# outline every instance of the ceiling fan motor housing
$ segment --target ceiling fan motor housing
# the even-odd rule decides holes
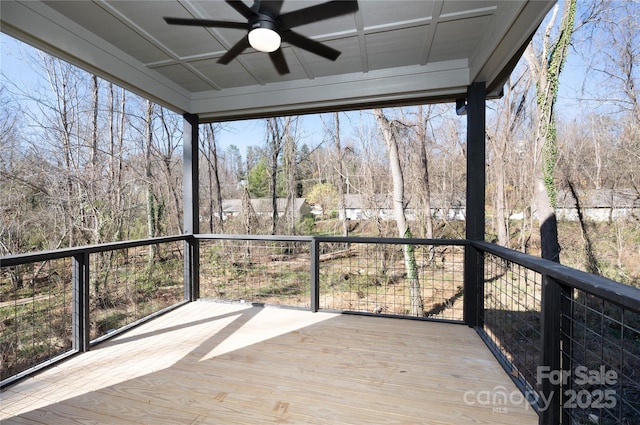
[[[258,28],[262,28],[271,30],[279,33],[279,28],[276,19],[275,19],[268,15],[263,13],[259,13],[255,18],[252,18],[249,22],[249,31]]]

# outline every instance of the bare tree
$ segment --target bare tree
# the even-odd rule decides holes
[[[495,123],[488,127],[486,136],[489,142],[490,150],[489,160],[491,165],[490,169],[493,174],[495,185],[494,219],[497,230],[498,244],[508,247],[510,246],[509,233],[509,216],[510,210],[507,197],[507,166],[510,159],[509,151],[514,144],[518,134],[518,128],[523,122],[526,109],[527,95],[530,88],[530,80],[526,73],[521,73],[509,80],[505,86],[505,93],[503,99],[496,103]]]
[[[604,0],[594,1],[598,19],[592,20],[584,42],[578,43],[578,48],[587,64],[585,78],[589,78],[596,83],[591,85],[587,79],[583,85],[581,101],[592,109],[603,110],[603,114],[595,120],[607,122],[614,118],[614,131],[603,137],[608,147],[607,153],[611,154],[613,167],[609,168],[606,173],[608,181],[604,184],[611,188],[614,183],[628,187],[640,186],[640,176],[636,165],[640,158],[640,80],[640,36],[640,6],[638,2]],[[611,143],[615,143],[616,151],[611,150]],[[598,124],[599,134],[604,129]],[[600,139],[593,139],[596,144]]]
[[[331,161],[334,165],[335,177],[331,180],[335,181],[335,187],[337,188],[338,196],[338,203],[339,217],[341,217],[342,227],[342,232],[343,236],[348,236],[349,232],[349,221],[346,210],[345,191],[345,186],[344,153],[341,145],[339,112],[332,113],[333,119],[333,129],[323,118],[323,124],[325,132],[330,139],[332,140],[335,151],[334,155],[335,161]]]
[[[203,137],[201,139],[201,150],[208,165],[207,169],[208,187],[208,198],[207,202],[209,211],[209,229],[212,234],[217,230],[220,233],[224,233],[222,201],[222,196],[220,180],[219,165],[216,138],[217,128],[211,123],[205,125]]]
[[[146,195],[147,221],[147,236],[151,238],[159,235],[160,231],[160,223],[163,212],[163,206],[155,192],[153,183],[154,179],[152,168],[153,132],[153,112],[154,106],[151,101],[147,100],[146,105],[144,142],[145,152],[145,173]],[[152,245],[149,254],[150,261],[154,259],[157,251],[157,246]]]
[[[283,148],[286,135],[289,134],[293,118],[291,117],[281,117],[277,118],[267,118],[267,144],[269,152],[271,173],[271,181],[272,215],[272,221],[271,234],[276,234],[278,221],[277,194],[277,179],[279,162],[279,158]]]
[[[92,122],[90,163],[93,168],[97,167],[98,147],[98,127],[99,105],[99,89],[98,78],[94,73],[91,77],[92,93]]]
[[[398,231],[400,237],[405,238],[412,238],[411,232],[406,220],[404,207],[405,203],[404,194],[404,181],[400,159],[396,134],[392,125],[381,109],[373,109],[374,115],[387,145],[390,169],[390,173],[393,181],[393,196],[392,203]],[[411,315],[420,317],[424,316],[424,306],[421,293],[419,278],[413,245],[405,244],[403,248],[405,263],[405,268],[410,287],[411,311]]]
[[[177,115],[168,113],[166,109],[159,107],[153,108],[159,120],[161,130],[154,135],[153,142],[154,155],[159,161],[160,169],[165,182],[161,183],[160,187],[164,188],[163,203],[166,206],[170,201],[173,222],[166,221],[167,228],[171,223],[173,227],[172,233],[182,233],[182,194],[180,190],[182,186],[181,156],[179,152],[182,129],[182,118]]]
[[[351,180],[355,187],[356,192],[361,195],[364,219],[373,220],[379,237],[386,236],[380,216],[377,212],[380,207],[377,202],[376,195],[380,193],[387,193],[391,188],[388,181],[388,159],[385,150],[384,143],[380,143],[378,135],[378,128],[374,125],[370,125],[367,115],[361,112],[356,127],[356,143],[355,148],[358,152],[356,168],[358,172]],[[367,212],[372,212],[368,216]]]
[[[415,140],[409,147],[409,153],[413,170],[414,190],[419,200],[418,214],[418,218],[424,237],[429,238],[433,238],[433,221],[431,197],[431,186],[429,176],[429,149],[430,139],[428,135],[428,129],[432,107],[428,106],[425,113],[425,106],[419,105],[417,109],[413,127],[415,134]],[[430,247],[431,256],[433,256],[433,246]]]
[[[119,101],[113,84],[109,83],[108,127],[109,147],[108,151],[109,177],[107,188],[107,197],[111,210],[111,214],[113,218],[112,229],[113,239],[117,241],[123,238],[123,230],[125,218],[124,197],[125,199],[124,166],[124,138],[126,118],[126,91],[122,89],[116,91],[120,94]]]
[[[284,145],[283,162],[286,179],[286,194],[285,219],[288,224],[287,228],[290,234],[295,234],[296,210],[296,202],[298,192],[296,175],[297,163],[297,146],[296,139],[298,119],[289,125],[284,138]]]

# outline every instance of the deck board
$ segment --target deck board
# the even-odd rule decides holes
[[[472,403],[476,394],[497,390],[517,395],[517,389],[474,331],[462,325],[271,308],[200,301],[186,305],[92,348],[89,352],[72,358],[2,391],[0,420],[5,424],[77,423],[114,424],[132,423],[151,424],[245,424],[265,423],[322,424],[538,424],[538,416],[515,396],[515,403],[503,405]]]

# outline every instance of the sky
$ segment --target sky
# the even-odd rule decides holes
[[[42,76],[35,72],[23,57],[35,54],[36,49],[0,32],[0,77],[3,83],[11,82],[20,87],[33,87],[36,81],[44,81]],[[265,139],[265,127],[264,120],[248,120],[224,123],[224,130],[217,134],[217,141],[220,148],[225,149],[232,145],[236,145],[244,156],[247,146],[263,146]],[[314,147],[322,142],[324,135],[323,125],[319,115],[307,115],[299,117],[299,122],[302,143],[306,143],[309,147]],[[348,124],[342,126],[342,138],[349,138],[351,133],[349,123],[348,115],[342,122]],[[357,113],[345,113],[352,116]]]
[[[266,129],[264,120],[247,120],[227,123],[224,124],[225,130],[217,134],[217,143],[223,150],[232,145],[236,145],[244,156],[247,146],[260,146],[264,145],[266,134]],[[324,133],[322,122],[319,115],[307,115],[298,117],[302,143],[306,143],[309,147],[315,147],[323,141]]]

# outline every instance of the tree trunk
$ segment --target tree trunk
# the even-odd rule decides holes
[[[79,209],[74,208],[73,200],[79,193],[72,177],[74,173],[74,168],[72,160],[73,155],[71,143],[72,133],[72,124],[73,118],[70,116],[71,112],[68,107],[68,90],[71,84],[70,77],[69,68],[63,66],[61,62],[55,59],[51,59],[46,61],[47,70],[50,86],[56,97],[56,111],[59,122],[56,123],[59,127],[60,138],[63,145],[63,174],[65,182],[65,193],[62,199],[62,208],[65,213],[64,221],[65,223],[65,232],[68,236],[68,247],[76,246],[77,242],[76,220],[80,214]]]
[[[341,147],[339,113],[335,111],[334,116],[334,131],[333,138],[337,156],[337,169],[338,203],[338,207],[342,218],[343,236],[348,236],[349,230],[349,221],[346,213],[345,192],[345,184],[343,160],[343,155]]]
[[[256,214],[251,203],[250,193],[245,186],[242,195],[242,204],[241,217],[244,229],[246,234],[248,235],[252,234],[252,231],[255,226],[255,222],[257,221]],[[245,244],[245,258],[249,261],[251,254],[251,241],[247,240]]]
[[[92,116],[92,130],[91,145],[90,162],[93,168],[95,168],[97,164],[98,146],[98,122],[99,100],[99,93],[98,78],[94,73],[91,77],[92,81],[92,101],[93,105]]]
[[[531,43],[526,50],[525,55],[536,83],[538,111],[535,136],[536,153],[534,161],[538,170],[535,177],[534,188],[535,193],[534,200],[539,221],[542,257],[553,261],[560,262],[560,247],[558,239],[557,220],[555,213],[556,203],[556,193],[554,172],[557,158],[557,137],[554,110],[559,84],[559,76],[567,56],[574,25],[574,21],[576,6],[576,0],[566,0],[565,4],[558,39],[551,44],[551,29],[554,23],[557,12],[557,6],[545,33],[543,44],[543,50],[540,57],[536,57]]]
[[[89,161],[90,165],[88,172],[87,184],[89,184],[90,193],[87,194],[87,198],[91,197],[95,201],[90,204],[92,211],[92,223],[90,223],[90,228],[92,232],[92,244],[100,244],[103,240],[104,221],[102,218],[102,212],[96,204],[97,188],[100,177],[100,172],[98,168],[98,122],[99,100],[99,91],[98,78],[95,74],[91,74],[92,98],[91,141]]]
[[[288,125],[289,118],[285,118],[284,130],[280,128],[280,123],[277,118],[267,118],[268,142],[270,152],[271,179],[272,217],[272,223],[271,234],[275,235],[277,231],[278,218],[277,197],[277,177],[279,156],[282,150],[283,133],[286,133]]]
[[[393,182],[393,208],[396,220],[399,236],[403,238],[412,238],[411,232],[407,224],[404,209],[404,182],[398,149],[398,145],[395,133],[390,122],[388,120],[381,109],[374,109],[374,114],[387,146],[390,165],[390,171]],[[419,278],[413,245],[405,244],[403,248],[405,267],[410,288],[411,315],[419,317],[424,317],[424,306],[421,293]]]
[[[218,233],[224,233],[221,186],[219,176],[219,163],[217,153],[216,135],[214,126],[210,123],[208,126],[208,132],[203,139],[202,143],[207,145],[203,147],[206,159],[209,165],[208,169],[209,187],[209,203],[210,229],[211,233],[218,231]]]
[[[428,141],[426,125],[429,118],[424,116],[423,106],[419,106],[418,111],[418,135],[420,168],[418,181],[419,183],[419,191],[424,212],[423,222],[424,230],[424,236],[429,239],[433,238],[433,217],[431,211],[431,192],[429,178],[429,171],[427,151],[427,145]],[[435,245],[429,245],[429,262],[433,261],[435,254]]]
[[[284,136],[284,163],[286,175],[287,195],[287,200],[285,210],[285,215],[287,218],[289,231],[291,235],[295,235],[296,209],[297,190],[296,183],[296,142],[294,134],[295,132],[289,125],[289,130]]]
[[[148,99],[146,102],[145,129],[145,175],[147,206],[146,204],[147,214],[147,225],[148,237],[152,238],[157,236],[159,207],[153,188],[152,159],[151,161],[152,140],[153,136],[152,124],[153,104]],[[151,245],[149,252],[149,261],[153,261],[156,255],[157,245]]]

